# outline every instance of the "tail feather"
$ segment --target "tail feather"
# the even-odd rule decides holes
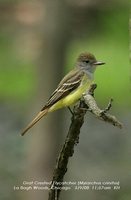
[[[22,136],[32,127],[44,116],[48,113],[48,108],[44,110],[39,112],[38,114],[29,124],[22,132],[21,134]]]

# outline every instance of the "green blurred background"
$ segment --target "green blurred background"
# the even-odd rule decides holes
[[[89,35],[86,36],[86,33],[83,33],[82,37],[76,38],[71,41],[69,45],[67,50],[65,70],[69,70],[69,67],[73,65],[77,56],[80,52],[87,51],[93,52],[98,58],[100,58],[106,62],[106,66],[103,68],[97,71],[96,79],[95,79],[99,86],[100,83],[99,94],[99,99],[105,101],[105,96],[108,97],[113,96],[117,101],[120,107],[126,105],[127,107],[130,106],[130,80],[129,73],[130,75],[129,58],[129,33],[128,26],[129,16],[128,9],[124,7],[120,7],[107,11],[102,10],[98,19],[98,26],[95,31],[89,30],[88,31],[88,27],[85,28]],[[34,87],[36,79],[35,74],[36,67],[33,61],[33,51],[37,51],[37,49],[35,50],[35,44],[31,44],[34,42],[32,41],[25,41],[29,39],[31,40],[36,39],[34,34],[30,32],[32,38],[27,38],[31,36],[25,35],[30,33],[26,30],[15,30],[21,25],[13,21],[12,24],[6,22],[6,24],[1,20],[1,26],[0,39],[1,43],[0,48],[0,63],[1,67],[0,80],[0,89],[1,99],[9,99],[18,101],[23,104],[23,101],[28,98],[32,91]],[[23,42],[19,40],[23,40],[24,44],[20,44]],[[124,95],[122,94],[124,89]],[[34,50],[31,45],[33,45]],[[18,45],[20,45],[18,49]]]
[[[114,100],[111,112],[115,115],[124,123],[124,127],[122,131],[109,125],[99,121],[90,115],[86,118],[82,133],[80,143],[76,149],[75,158],[71,161],[66,179],[71,180],[119,180],[122,188],[120,191],[100,191],[102,192],[82,191],[78,195],[76,191],[67,192],[63,192],[62,199],[87,199],[88,197],[93,200],[97,199],[106,200],[111,199],[128,200],[131,198],[130,155],[130,147],[131,143],[130,130],[130,108],[131,100],[129,50],[129,5],[125,0],[107,2],[103,0],[93,1],[89,0],[73,1],[75,0],[41,1],[20,1],[0,1],[0,110],[1,114],[0,121],[0,158],[1,162],[0,167],[0,194],[2,200],[11,199],[47,199],[47,191],[37,192],[13,191],[14,185],[21,185],[23,180],[30,180],[43,179],[51,180],[53,168],[55,164],[55,159],[61,145],[62,144],[70,123],[70,113],[60,111],[53,114],[36,128],[33,135],[33,129],[27,137],[21,138],[19,134],[21,130],[39,110],[46,101],[50,94],[55,88],[62,76],[72,68],[79,53],[87,51],[92,52],[100,60],[106,62],[106,65],[99,68],[95,74],[95,81],[98,86],[95,95],[98,104],[101,108],[105,108],[111,96]]]

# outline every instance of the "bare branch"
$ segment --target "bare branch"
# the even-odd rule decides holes
[[[99,119],[112,124],[113,125],[118,127],[121,128],[123,127],[122,123],[120,122],[119,121],[116,117],[106,112],[109,111],[112,106],[112,103],[113,99],[110,100],[107,106],[104,110],[101,110],[98,106],[93,96],[92,96],[88,93],[87,93],[83,95],[84,99],[84,100],[88,107],[88,110],[92,113],[98,118],[99,118]]]
[[[75,107],[74,110],[74,112],[72,116],[71,123],[68,133],[63,146],[57,160],[56,166],[54,170],[54,173],[51,186],[50,189],[49,195],[49,199],[47,200],[57,200],[59,199],[59,195],[61,191],[63,179],[65,174],[67,171],[67,166],[69,158],[69,157],[73,156],[74,151],[74,147],[79,141],[79,136],[81,127],[84,122],[84,116],[86,112],[86,110],[82,109],[82,105],[83,106],[80,102],[80,105]],[[59,188],[58,189],[58,184],[59,186]],[[57,183],[61,183],[59,184]]]
[[[75,145],[79,143],[79,138],[80,130],[84,122],[84,117],[87,111],[89,111],[93,113],[96,117],[102,120],[110,123],[117,127],[122,128],[122,124],[118,121],[116,117],[111,115],[107,113],[110,109],[112,105],[112,98],[109,102],[107,106],[104,110],[102,110],[98,107],[96,102],[93,96],[94,96],[94,91],[96,88],[96,84],[93,84],[87,94],[84,94],[83,99],[84,97],[84,99],[80,101],[80,104],[74,107],[73,114],[71,120],[71,124],[67,135],[63,146],[58,157],[56,165],[53,176],[52,183],[50,187],[49,196],[48,200],[58,200],[59,198],[60,193],[62,189],[62,185],[65,173],[67,172],[67,167],[69,159],[69,157],[73,156],[74,150]],[[58,187],[59,184],[59,189]]]

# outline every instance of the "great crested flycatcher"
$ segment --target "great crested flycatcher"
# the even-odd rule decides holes
[[[77,59],[75,66],[75,68],[68,73],[61,81],[55,91],[54,91],[45,105],[37,115],[22,132],[21,134],[22,136],[34,125],[44,116],[49,113],[61,108],[70,106],[71,105],[76,103],[82,96],[84,92],[86,92],[89,88],[93,81],[93,75],[97,65],[102,65],[106,63],[98,61],[97,61],[94,55],[90,53],[81,53]]]

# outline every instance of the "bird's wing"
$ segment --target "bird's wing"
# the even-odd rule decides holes
[[[76,70],[72,70],[74,71],[69,72],[62,80],[59,84],[57,88],[52,94],[46,104],[42,109],[41,111],[47,108],[48,108],[57,102],[61,99],[68,95],[70,93],[77,88],[78,88],[81,83],[83,75],[84,75],[84,72],[82,71]]]
[[[33,126],[45,115],[49,112],[48,111],[49,107],[50,107],[64,97],[70,93],[77,88],[81,84],[82,78],[84,74],[84,72],[76,70],[74,71],[73,69],[73,71],[69,73],[71,74],[66,75],[62,80],[55,91],[54,91],[49,99],[46,104],[38,114],[31,122],[22,132],[21,135],[23,135]]]

